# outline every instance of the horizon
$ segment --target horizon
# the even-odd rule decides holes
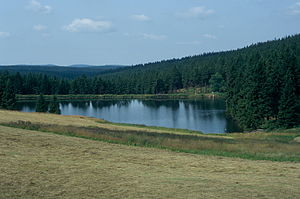
[[[116,0],[110,1],[100,1],[93,0],[88,2],[73,1],[67,0],[63,2],[56,0],[16,0],[8,1],[0,0],[0,52],[2,58],[0,65],[49,65],[66,66],[83,64],[92,66],[113,65],[131,66],[173,59],[177,59],[214,52],[221,52],[243,48],[254,44],[298,34],[300,33],[300,0],[281,1],[261,0],[246,0],[242,2],[234,0],[223,2],[221,0],[203,1],[192,0],[188,2],[182,2],[178,0],[159,2],[161,1],[144,1],[130,0],[125,2]]]
[[[255,43],[250,44],[246,46],[241,47],[234,49],[229,49],[224,51],[208,52],[204,52],[200,54],[183,56],[184,57],[177,57],[161,60],[155,60],[151,62],[143,63],[139,63],[130,65],[120,64],[105,64],[99,65],[80,63],[76,63],[68,65],[61,65],[49,63],[41,64],[21,64],[23,63],[17,64],[9,64],[3,65],[5,64],[0,64],[0,66],[49,66],[68,67],[76,67],[81,68],[78,66],[84,65],[82,66],[97,67],[113,66],[128,67],[140,65],[143,65],[152,64],[156,62],[160,62],[167,61],[174,59],[178,60],[195,56],[201,56],[206,54],[215,53],[221,53],[226,52],[224,53],[231,51],[235,51],[246,48],[253,46],[251,45],[256,45],[265,43],[273,41],[277,41],[282,40],[286,38],[295,36],[300,35],[300,33],[297,33],[292,35],[287,35],[283,37],[279,38],[275,38],[271,40],[261,41],[259,41]]]

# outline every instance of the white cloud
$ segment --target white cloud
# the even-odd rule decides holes
[[[124,36],[129,37],[142,39],[157,40],[163,40],[167,39],[167,36],[165,35],[152,34],[146,33],[124,33]]]
[[[199,6],[197,7],[193,7],[188,10],[188,11],[181,13],[178,14],[179,17],[186,18],[201,18],[206,17],[215,13],[216,12],[212,9],[209,9],[204,6]]]
[[[291,5],[289,8],[289,9],[288,13],[292,15],[300,15],[300,2],[295,3],[292,7]]]
[[[218,38],[214,35],[208,34],[204,34],[203,37],[210,39],[216,39]]]
[[[8,32],[0,32],[0,38],[5,38],[10,36],[10,33]]]
[[[73,32],[108,32],[112,30],[112,23],[109,21],[97,21],[87,18],[83,18],[81,19],[77,19],[73,20],[71,24],[68,25],[63,27],[66,31]]]
[[[47,30],[47,26],[39,24],[40,25],[35,25],[33,28],[34,30],[39,31],[43,31]]]
[[[180,45],[199,45],[203,43],[200,41],[187,41],[185,42],[178,42],[175,44]]]
[[[138,14],[140,15],[132,15],[131,18],[137,21],[150,21],[151,20],[150,17],[147,16],[143,14]]]
[[[167,36],[163,35],[159,35],[151,34],[143,33],[142,36],[144,39],[159,40],[163,40],[167,39]]]
[[[35,0],[31,0],[28,5],[27,8],[35,12],[37,12],[47,14],[51,12],[52,11],[52,7],[48,5],[42,5],[39,1]]]

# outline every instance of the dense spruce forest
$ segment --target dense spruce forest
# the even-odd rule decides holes
[[[72,65],[68,66],[46,65],[0,65],[0,72],[6,71],[14,73],[18,72],[21,74],[26,74],[30,73],[37,74],[45,74],[50,76],[54,76],[64,78],[72,79],[80,76],[85,75],[89,77],[93,77],[99,75],[112,72],[112,70],[113,70],[124,67],[126,66],[114,65],[93,66],[89,65]]]
[[[7,101],[15,94],[121,94],[159,94],[172,93],[179,89],[192,87],[207,88],[212,92],[225,92],[226,98],[227,112],[245,129],[270,128],[288,128],[300,125],[300,35],[294,35],[282,39],[255,44],[241,49],[215,53],[208,53],[200,55],[133,66],[116,69],[94,77],[89,77],[85,75],[71,79],[60,77],[51,73],[50,75],[29,73],[23,74],[4,71],[0,73],[0,103],[2,108],[12,108]]]

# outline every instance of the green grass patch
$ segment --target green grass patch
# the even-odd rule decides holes
[[[199,135],[204,133],[200,131],[197,131],[186,129],[171,128],[156,126],[150,126],[138,124],[122,123],[115,123],[104,120],[101,121],[97,121],[98,123],[109,124],[113,126],[134,127],[142,129],[152,130],[161,131],[168,131],[174,133],[194,134]]]
[[[284,134],[282,135],[274,134],[273,134],[269,136],[268,135],[267,140],[271,140],[284,143],[288,143],[292,141],[297,137],[300,135],[288,135]]]
[[[156,133],[140,130],[127,130],[125,131],[113,130],[97,127],[80,127],[70,126],[54,125],[19,121],[17,122],[13,122],[1,124],[2,125],[16,128],[20,128],[51,133],[94,140],[102,141],[110,143],[124,144],[126,145],[146,147],[151,147],[170,150],[180,152],[205,155],[209,155],[229,157],[240,158],[254,160],[288,161],[295,162],[300,162],[300,143],[289,143],[295,135],[291,137],[285,136],[277,137],[274,135],[270,136],[269,139],[230,139],[219,137],[209,137],[203,136],[174,134],[170,133]]]

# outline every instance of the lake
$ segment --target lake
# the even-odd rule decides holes
[[[142,124],[150,126],[159,126],[173,128],[189,129],[203,132],[204,133],[215,133],[219,134],[221,133],[238,132],[240,130],[233,120],[227,117],[225,113],[225,104],[224,100],[218,99],[185,100],[140,100],[134,99],[132,100],[107,100],[89,101],[91,100],[83,101],[70,101],[60,102],[60,107],[63,115],[80,115],[94,117],[114,122],[121,123]],[[18,102],[18,109],[25,112],[35,112],[35,102]]]

